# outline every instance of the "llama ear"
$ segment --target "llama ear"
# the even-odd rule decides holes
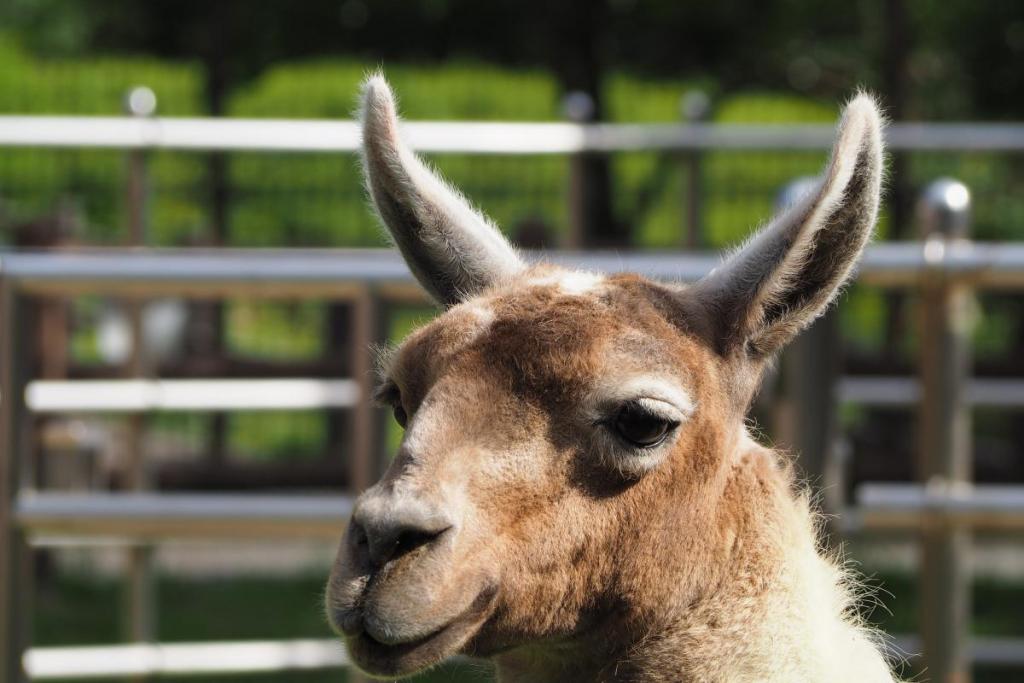
[[[523,268],[524,264],[496,227],[471,207],[465,199],[430,170],[400,139],[395,99],[389,86],[382,76],[374,75],[363,86],[361,113],[363,141],[362,157],[367,186],[377,212],[414,275],[431,296],[444,306],[451,306],[479,292],[494,282],[511,277]]]
[[[882,121],[877,105],[869,95],[859,94],[847,105],[841,119],[830,161],[816,187],[769,223],[712,273],[695,285],[695,294],[708,305],[717,344],[724,354],[740,349],[751,357],[765,357],[783,346],[826,309],[850,274],[874,227],[880,198],[883,162],[882,141]]]

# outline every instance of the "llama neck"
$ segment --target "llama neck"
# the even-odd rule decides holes
[[[708,535],[719,540],[707,548],[706,562],[717,569],[703,573],[708,582],[695,591],[681,580],[659,600],[665,606],[659,615],[646,614],[631,625],[629,617],[610,617],[603,626],[578,641],[511,653],[498,659],[499,680],[503,683],[561,681],[629,681],[633,682],[826,680],[833,681],[893,681],[888,669],[873,643],[849,618],[850,601],[841,569],[818,553],[812,515],[805,500],[791,494],[791,474],[778,466],[778,455],[745,440],[745,450],[737,455],[734,471],[725,486],[717,524],[725,533]],[[730,501],[758,501],[758,505],[729,505]],[[677,561],[693,563],[692,556]],[[679,577],[688,572],[680,565]]]

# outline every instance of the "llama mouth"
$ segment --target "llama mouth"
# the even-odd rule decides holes
[[[458,616],[429,634],[414,640],[392,644],[383,643],[375,639],[364,630],[354,635],[346,637],[346,644],[355,663],[368,673],[381,676],[403,676],[433,665],[454,654],[471,638],[488,616],[497,593],[497,586],[489,586],[479,593],[470,606]]]

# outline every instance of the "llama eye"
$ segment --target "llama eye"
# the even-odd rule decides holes
[[[400,405],[395,405],[393,408],[393,413],[395,421],[404,429],[407,425],[408,417],[406,412],[404,408]]]
[[[626,442],[637,447],[650,448],[661,444],[669,434],[679,423],[656,414],[646,409],[637,403],[631,402],[623,405],[617,412],[610,425],[615,433]]]

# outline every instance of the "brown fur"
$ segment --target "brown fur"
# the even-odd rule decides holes
[[[385,218],[405,251],[416,251],[423,232],[441,229],[458,258],[477,261],[445,275],[451,253],[418,252],[417,276],[432,281],[451,308],[408,338],[384,363],[381,397],[408,415],[406,438],[383,480],[361,497],[328,585],[327,612],[359,666],[379,676],[406,675],[459,652],[493,658],[503,681],[631,681],[892,680],[880,656],[855,623],[842,572],[817,551],[811,512],[784,457],[751,441],[744,427],[744,416],[770,352],[818,314],[845,278],[873,223],[878,187],[870,164],[833,161],[820,191],[756,246],[788,245],[776,260],[741,252],[737,268],[750,293],[744,300],[727,287],[727,271],[693,287],[659,284],[631,274],[602,278],[542,265],[527,268],[507,260],[488,279],[488,260],[507,258],[493,249],[481,255],[456,225],[394,224],[403,209],[390,204]],[[624,400],[658,399],[680,414],[679,425],[662,446],[637,450],[615,440],[606,419]],[[399,524],[425,533],[376,562],[366,542]],[[845,133],[858,158],[880,159],[855,133],[877,136],[877,125],[855,121]],[[390,197],[391,164],[377,177],[369,157],[371,186]],[[465,280],[472,271],[473,293],[457,295],[450,278]],[[375,104],[371,83],[366,111],[393,112],[393,105]],[[858,230],[857,235],[831,235],[837,220]],[[392,159],[393,138],[373,154]],[[853,190],[833,187],[833,176]]]
[[[496,315],[487,332],[479,336],[458,306],[414,334],[393,356],[388,374],[399,386],[403,404],[413,419],[425,401],[444,402],[446,414],[458,417],[419,452],[403,448],[382,485],[402,479],[414,481],[418,496],[445,496],[441,483],[463,476],[473,520],[460,532],[470,538],[448,560],[461,576],[478,576],[480,584],[500,586],[484,623],[460,649],[466,653],[496,657],[508,680],[537,680],[538,664],[556,680],[709,680],[698,650],[688,641],[719,639],[740,648],[749,616],[732,607],[768,592],[783,564],[780,531],[803,504],[792,500],[793,474],[777,453],[750,445],[737,452],[745,406],[730,399],[729,385],[738,372],[751,372],[709,351],[706,340],[686,330],[704,325],[685,316],[685,304],[668,316],[649,297],[664,288],[636,277],[613,278],[599,296],[561,296],[545,288],[527,286],[499,291],[483,298]],[[635,482],[605,469],[589,450],[589,428],[579,411],[597,380],[633,367],[674,377],[688,388],[699,407],[660,469]],[[416,553],[399,560],[378,590],[399,582],[419,580]],[[665,670],[650,670],[656,660],[664,666],[667,649],[677,655]],[[515,459],[529,459],[530,477],[517,473]],[[504,462],[502,471],[479,467],[483,459]]]

